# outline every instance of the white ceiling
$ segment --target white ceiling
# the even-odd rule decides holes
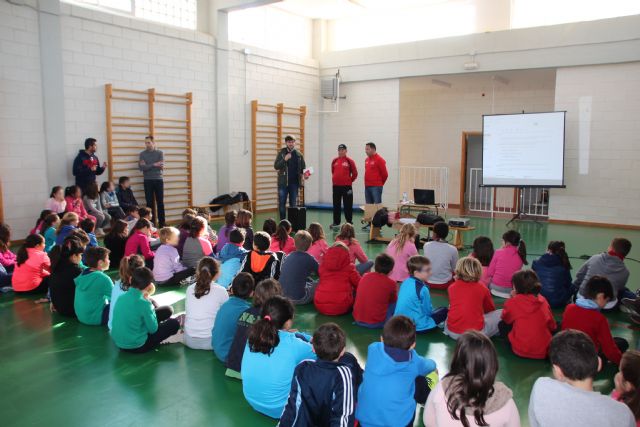
[[[450,0],[284,0],[273,4],[273,6],[293,14],[313,19],[322,19],[329,20],[376,13],[382,13],[404,9],[409,9],[423,7],[429,5],[448,2]]]

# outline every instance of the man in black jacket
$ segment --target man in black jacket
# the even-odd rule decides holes
[[[305,161],[302,153],[295,148],[296,139],[291,136],[286,136],[285,140],[286,146],[279,151],[274,163],[274,167],[278,172],[278,196],[279,214],[281,220],[286,218],[286,207],[287,195],[289,198],[289,206],[293,207],[297,206],[297,202],[298,192],[303,180],[303,172],[306,167]]]
[[[80,150],[73,163],[73,174],[75,177],[75,184],[80,187],[83,193],[84,193],[88,185],[96,181],[96,176],[102,174],[108,166],[107,162],[105,162],[100,166],[99,160],[95,154],[97,150],[97,140],[94,138],[87,138],[84,144],[85,148],[84,150]]]

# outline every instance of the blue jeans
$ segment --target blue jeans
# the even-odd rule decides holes
[[[382,198],[381,200],[383,188],[382,186],[365,186],[365,202],[368,204],[378,204],[382,203]]]
[[[289,198],[289,206],[293,207],[297,206],[297,198],[299,190],[299,184],[290,184],[286,186],[279,186],[278,188],[279,210],[280,220],[286,219],[286,207],[287,195]]]

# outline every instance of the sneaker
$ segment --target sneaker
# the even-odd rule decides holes
[[[623,298],[621,301],[622,308],[626,308],[626,310],[622,310],[630,314],[640,314],[640,298],[633,299],[629,298]]]
[[[332,224],[328,227],[330,227],[330,229],[334,230],[338,230],[340,227],[340,225],[338,224]]]
[[[180,281],[179,284],[181,287],[186,286],[188,286],[196,282],[196,276],[194,275],[189,277],[188,277]]]
[[[439,374],[437,370],[435,370],[427,375],[426,374],[427,386],[428,384],[430,390],[434,390],[439,381]]]
[[[168,344],[183,343],[184,341],[184,333],[181,331],[177,331],[179,332],[169,337],[165,340],[160,343],[162,345]]]
[[[371,227],[371,223],[369,223],[367,224],[360,229],[363,231],[369,231],[370,227]]]

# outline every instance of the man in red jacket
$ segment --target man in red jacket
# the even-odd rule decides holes
[[[338,156],[332,161],[331,166],[333,190],[333,221],[331,228],[338,227],[341,221],[341,202],[344,206],[344,214],[347,223],[352,223],[353,190],[351,185],[356,179],[358,175],[356,164],[351,158],[347,157],[347,146],[341,143],[338,147]]]
[[[372,142],[368,142],[366,145],[365,150],[367,157],[365,161],[365,200],[367,204],[378,204],[382,203],[382,195],[383,187],[388,177],[388,172],[386,166],[386,161],[376,152],[376,145]]]

